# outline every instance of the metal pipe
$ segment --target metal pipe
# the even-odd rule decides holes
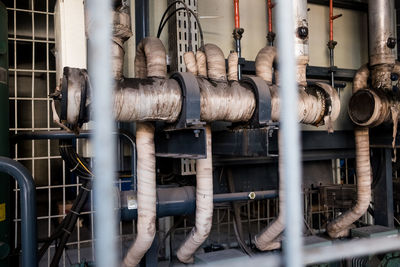
[[[239,0],[234,0],[234,14],[235,24],[235,28],[233,32],[233,36],[235,41],[235,47],[239,60],[241,57],[241,41],[242,35],[244,31],[243,28],[240,28],[240,24],[239,5]],[[241,67],[240,63],[238,63],[237,70],[238,70],[237,75],[238,73],[238,80],[241,80],[241,75],[242,77],[241,71]]]
[[[183,186],[185,187],[162,188],[157,188],[157,218],[160,218],[168,216],[177,216],[190,214],[194,214],[196,209],[195,187],[193,186]],[[233,202],[253,200],[259,200],[276,198],[278,195],[278,190],[268,190],[264,191],[244,192],[213,194],[213,203]],[[121,220],[126,221],[131,221],[137,219],[137,193],[132,189],[131,191],[121,191]]]
[[[382,64],[395,64],[394,48],[396,44],[395,34],[394,29],[394,0],[368,0],[368,12],[369,34],[369,57],[370,59],[369,63],[371,67]]]
[[[301,176],[302,170],[301,163],[299,126],[297,120],[297,115],[298,93],[296,81],[296,58],[300,55],[308,56],[308,43],[297,40],[295,44],[293,33],[293,24],[297,25],[307,23],[307,1],[301,0],[281,0],[277,6],[277,32],[279,37],[278,44],[278,52],[280,60],[279,70],[281,79],[281,99],[282,103],[280,120],[282,138],[283,156],[283,175],[285,186],[284,194],[286,198],[285,215],[285,238],[283,243],[285,262],[285,266],[295,267],[302,266],[302,213],[301,188]],[[294,22],[292,14],[298,13],[303,20]],[[295,45],[300,46],[304,48],[304,50],[295,49]]]
[[[306,78],[306,66],[309,61],[309,36],[308,19],[308,15],[307,0],[292,0],[293,8],[293,15],[292,22],[294,26],[295,31],[294,37],[295,47],[294,49],[297,62],[297,81],[300,85],[305,86],[307,85]],[[281,23],[287,23],[286,21]],[[293,28],[292,33],[293,35]]]
[[[273,31],[272,13],[272,10],[275,5],[276,4],[273,4],[271,0],[267,0],[267,4],[268,20],[268,31],[267,36],[268,44],[269,46],[273,46],[274,41],[275,37],[275,33]]]
[[[37,229],[36,206],[36,190],[34,181],[32,176],[26,168],[20,163],[5,157],[0,157],[0,172],[6,173],[13,177],[17,182],[20,189],[20,199],[21,221],[21,232],[22,254],[22,267],[37,266]]]
[[[113,134],[114,130],[114,122],[112,112],[112,84],[111,57],[110,53],[111,47],[111,0],[88,0],[87,14],[93,25],[92,29],[89,33],[89,71],[93,88],[93,103],[92,101],[94,123],[93,146],[94,154],[95,158],[94,163],[94,174],[96,178],[93,190],[94,194],[95,214],[95,234],[96,240],[95,251],[97,266],[101,267],[117,265],[117,248],[116,243],[117,231],[117,225],[115,213],[115,192],[114,188],[115,166],[113,155],[115,151],[115,142]]]

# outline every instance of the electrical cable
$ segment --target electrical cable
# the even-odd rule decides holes
[[[194,11],[192,9],[188,8],[186,4],[182,1],[175,1],[169,5],[165,11],[160,21],[159,28],[158,27],[157,37],[160,38],[162,31],[165,26],[167,21],[180,10],[186,10],[186,11],[188,15],[188,26],[189,36],[188,40],[189,44],[188,45],[189,49],[187,50],[192,51],[192,45],[191,47],[192,39],[191,32],[190,13],[194,17],[197,23],[199,29],[200,35],[200,47],[203,47],[204,45],[203,31],[198,17]],[[181,3],[186,7],[183,7],[176,9],[166,18],[165,18],[168,12],[176,3]]]
[[[93,175],[88,166],[86,165],[85,160],[78,155],[73,148],[71,140],[60,140],[60,154],[71,172],[84,179],[77,196],[73,203],[72,207],[70,211],[53,233],[46,241],[38,251],[38,262],[43,257],[45,253],[55,240],[56,251],[52,260],[51,266],[57,266],[62,255],[64,248],[75,225],[82,209],[86,201],[92,186],[92,179]],[[56,242],[60,239],[59,243]]]

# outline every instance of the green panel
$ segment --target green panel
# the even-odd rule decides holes
[[[1,1],[0,3],[0,156],[9,156],[9,118],[8,71],[8,27],[7,10]],[[8,252],[10,245],[11,238],[10,237],[11,231],[10,226],[10,178],[6,175],[0,173],[0,266],[9,266]]]

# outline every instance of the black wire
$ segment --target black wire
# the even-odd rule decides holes
[[[74,202],[70,211],[52,234],[38,251],[38,260],[39,262],[53,242],[60,239],[59,243],[56,242],[56,251],[52,261],[51,266],[57,266],[62,255],[64,248],[75,225],[81,211],[86,201],[92,186],[92,175],[86,161],[78,155],[72,146],[72,140],[60,140],[60,154],[70,171],[72,172],[84,180],[79,190],[79,192]]]
[[[201,48],[204,44],[204,41],[202,28],[199,20],[197,16],[193,10],[189,8],[188,7],[183,1],[175,1],[169,5],[165,11],[160,21],[159,28],[158,27],[157,37],[160,38],[163,29],[166,23],[172,16],[176,14],[176,12],[185,9],[187,14],[188,20],[188,29],[189,35],[188,42],[189,42],[188,46],[188,50],[192,52],[192,44],[191,23],[190,18],[192,14],[196,21],[199,28],[201,44]],[[176,3],[180,3],[184,5],[186,7],[182,8],[179,8],[175,10],[165,19],[166,16],[168,12]]]

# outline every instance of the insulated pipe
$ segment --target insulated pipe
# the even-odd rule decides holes
[[[238,56],[237,52],[231,52],[228,57],[228,81],[238,81]]]
[[[194,263],[193,255],[195,252],[207,238],[210,232],[212,224],[213,206],[213,182],[212,159],[212,153],[211,149],[212,145],[211,138],[211,129],[210,125],[206,125],[207,157],[204,159],[200,159],[196,160],[196,211],[195,226],[183,244],[182,244],[177,252],[177,256],[180,261],[184,263]]]
[[[226,81],[226,73],[225,58],[223,53],[221,49],[217,46],[213,44],[206,44],[204,47],[207,65],[208,78],[215,81],[219,81],[223,82]]]
[[[185,62],[187,72],[189,72],[196,76],[198,75],[198,70],[197,65],[196,58],[193,51],[189,51],[184,53],[184,64]]]
[[[167,73],[166,54],[165,48],[160,39],[153,37],[147,37],[140,41],[137,47],[135,61],[135,68],[136,78],[145,78],[150,77],[165,78]]]
[[[285,224],[284,216],[285,212],[285,204],[284,177],[283,173],[284,171],[282,149],[282,144],[280,134],[279,135],[279,195],[279,213],[278,217],[261,232],[254,237],[254,242],[257,248],[262,251],[273,250],[281,248],[281,243],[280,236],[284,230]]]
[[[369,147],[369,130],[365,127],[360,128],[355,128],[356,162],[357,186],[357,203],[352,209],[346,212],[327,225],[327,231],[330,237],[335,238],[343,237],[348,235],[351,224],[358,220],[368,209],[371,198],[371,174]],[[353,83],[353,94],[354,94],[363,90],[367,87],[367,82],[369,75],[369,70],[367,65],[363,65],[356,73]]]
[[[130,17],[129,11],[127,5],[122,5],[112,12],[113,20],[113,36],[112,40],[113,40],[111,49],[112,59],[112,68],[113,76],[115,80],[121,80],[123,77],[123,61],[125,52],[123,46],[125,41],[129,39],[132,35]]]
[[[309,35],[308,24],[308,15],[307,0],[294,0],[293,3],[295,38],[295,54],[297,62],[297,70],[296,79],[299,85],[305,86],[307,85],[306,78],[306,66],[309,61],[309,48],[308,39]]]
[[[34,181],[32,176],[26,168],[20,163],[5,157],[0,157],[0,172],[9,174],[11,176],[16,180],[20,189],[20,201],[21,223],[22,265],[24,267],[33,266],[37,266],[37,229],[36,206],[36,190]]]
[[[368,209],[371,199],[371,171],[370,162],[369,139],[368,128],[355,128],[356,157],[357,190],[357,201],[356,205],[352,207],[352,209],[346,212],[327,225],[327,231],[330,237],[337,238],[348,236],[351,225],[361,217]]]
[[[155,156],[154,133],[154,126],[150,123],[137,123],[136,128],[136,142],[138,156],[137,157],[137,203],[138,209],[137,232],[136,239],[125,257],[122,266],[127,267],[135,267],[150,247],[153,241],[156,232],[156,228],[155,224],[156,220],[156,169]]]
[[[207,69],[206,56],[204,52],[199,50],[196,53],[196,60],[197,64],[198,74],[200,77],[207,77]]]
[[[268,84],[272,84],[273,80],[273,64],[277,62],[277,52],[275,47],[269,46],[265,46],[267,47],[262,48],[257,55],[255,61],[256,75],[267,81]]]

